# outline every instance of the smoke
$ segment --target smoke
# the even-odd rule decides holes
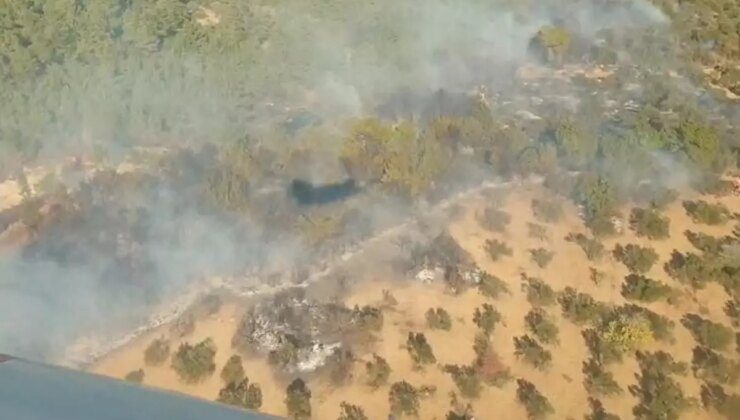
[[[340,133],[343,119],[369,115],[400,92],[420,93],[421,99],[440,89],[461,93],[481,84],[502,90],[511,87],[513,69],[526,61],[528,44],[541,26],[563,23],[578,36],[593,37],[599,30],[665,22],[665,17],[644,1],[611,1],[608,11],[590,1],[496,1],[410,0],[399,1],[356,2],[354,14],[337,13],[335,2],[291,1],[256,5],[246,14],[215,2],[208,5],[221,20],[216,24],[192,30],[206,37],[226,37],[212,42],[222,47],[205,52],[172,50],[119,60],[116,71],[105,65],[75,64],[49,70],[70,83],[27,86],[30,98],[41,98],[54,117],[39,123],[19,110],[10,124],[15,128],[35,127],[29,136],[41,140],[41,156],[49,158],[98,151],[109,158],[130,153],[133,146],[195,147],[268,132],[285,121],[290,110],[302,108],[326,122],[327,130]],[[36,244],[21,252],[0,256],[0,351],[35,359],[60,360],[68,346],[87,334],[113,335],[149,321],[151,310],[205,277],[237,275],[260,266],[268,271],[290,268],[309,256],[305,243],[275,228],[211,211],[190,188],[165,184],[138,188],[133,196],[107,197],[111,189],[94,189],[88,199],[92,206],[68,210],[71,218],[40,233]],[[344,226],[346,237],[394,223],[414,207],[370,192],[355,205],[369,226]],[[269,214],[297,224],[298,210],[285,203],[287,189],[264,187],[265,194],[252,194]],[[473,166],[456,170],[460,180],[484,178],[489,172]],[[310,181],[324,180],[330,165],[309,165]],[[249,32],[243,43],[231,44],[230,35]],[[294,149],[283,143],[266,145],[270,150]],[[72,194],[85,194],[87,182]],[[211,33],[227,27],[226,35]]]

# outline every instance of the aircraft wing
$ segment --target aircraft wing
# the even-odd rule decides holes
[[[185,395],[151,388],[93,374],[26,361],[0,354],[0,419],[25,420],[213,420],[268,420],[276,417],[190,397]]]

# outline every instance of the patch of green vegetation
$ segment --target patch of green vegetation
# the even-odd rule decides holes
[[[289,417],[296,420],[307,420],[311,418],[312,410],[311,401],[312,393],[304,381],[300,378],[297,378],[291,382],[286,389],[286,396],[284,400]]]
[[[212,339],[208,338],[194,345],[187,343],[181,344],[172,359],[172,367],[177,373],[180,378],[186,382],[191,383],[199,382],[212,374],[215,370],[215,364],[214,360],[216,352],[215,344]]]
[[[720,225],[725,223],[730,219],[731,215],[730,211],[721,203],[714,204],[701,200],[696,201],[684,201],[683,204],[685,210],[694,222],[710,225]]]
[[[525,407],[529,419],[537,420],[546,418],[554,413],[554,409],[547,398],[539,392],[533,384],[523,379],[517,379],[517,398],[521,404]]]
[[[262,392],[260,386],[254,383],[250,383],[248,378],[242,376],[241,380],[228,382],[219,392],[217,400],[223,403],[249,409],[259,409],[262,404]]]
[[[590,395],[601,396],[608,396],[621,394],[623,390],[615,380],[612,373],[606,370],[605,367],[592,358],[583,363],[584,385],[585,389]]]
[[[638,352],[637,357],[641,372],[637,377],[638,384],[630,387],[630,392],[639,399],[639,403],[633,408],[633,414],[638,418],[649,418],[678,419],[683,412],[690,407],[691,402],[684,394],[680,386],[671,376],[678,374],[683,374],[686,368],[683,364],[675,362],[670,354],[664,352],[648,353]]]
[[[658,281],[636,274],[631,274],[626,276],[620,293],[627,299],[641,301],[651,303],[663,299],[670,299],[675,293],[671,287],[662,282]]]
[[[400,381],[392,384],[389,391],[389,400],[391,413],[395,415],[405,415],[414,416],[418,415],[420,405],[420,401],[419,391],[412,385],[405,381]]]
[[[543,268],[547,267],[551,261],[554,256],[554,252],[547,250],[543,248],[537,248],[532,250],[531,248],[530,253],[532,260],[536,263],[538,267]]]
[[[492,305],[485,303],[480,308],[476,308],[473,317],[473,321],[484,334],[489,335],[492,333],[496,325],[502,320],[501,315]]]
[[[157,338],[149,345],[145,351],[144,356],[145,363],[148,365],[160,365],[164,363],[168,358],[170,353],[170,346],[169,341],[163,338]]]
[[[631,213],[630,218],[630,228],[640,237],[646,237],[653,240],[667,239],[670,235],[669,227],[670,223],[668,218],[662,215],[654,209],[648,209],[634,208]]]
[[[694,314],[686,314],[681,320],[682,325],[689,330],[694,338],[698,343],[711,349],[721,351],[727,349],[734,339],[734,334],[732,329],[722,324],[711,321]]]
[[[368,379],[368,384],[373,388],[377,388],[387,383],[389,376],[390,378],[391,369],[386,360],[374,353],[372,361],[367,361],[365,365]]]
[[[478,284],[478,291],[484,296],[489,298],[496,299],[505,294],[510,294],[509,288],[505,282],[496,276],[483,272],[480,276]]]
[[[558,344],[558,338],[559,330],[546,311],[541,308],[532,308],[525,317],[525,323],[530,332],[541,342],[547,344]]]
[[[448,331],[452,328],[452,320],[448,312],[441,308],[430,308],[425,315],[427,326],[432,329],[438,329]]]
[[[124,378],[126,381],[139,384],[143,382],[145,375],[145,373],[143,369],[138,369],[132,371],[127,374]]]
[[[577,291],[573,288],[567,287],[561,292],[560,292],[557,299],[561,306],[565,318],[579,325],[590,323],[595,323],[600,320],[606,309],[603,303],[595,301],[592,296]]]
[[[488,206],[483,212],[479,220],[481,224],[484,228],[494,232],[504,232],[511,220],[511,216],[502,210]]]
[[[530,364],[540,370],[545,370],[550,366],[552,359],[552,354],[538,343],[538,342],[527,335],[524,335],[519,337],[514,337],[515,355],[519,358]]]
[[[416,366],[420,366],[437,362],[436,358],[424,334],[409,332],[407,339],[406,348],[412,360]]]
[[[592,238],[588,238],[586,235],[579,233],[571,233],[566,236],[566,241],[573,242],[580,246],[587,258],[591,261],[599,261],[604,254],[605,250],[603,245],[597,240]]]
[[[526,294],[528,302],[534,306],[548,306],[553,305],[556,301],[556,295],[553,289],[541,279],[524,275],[522,275],[522,289]]]
[[[498,261],[505,256],[511,256],[513,251],[510,247],[503,242],[495,239],[490,239],[485,241],[485,249],[490,258],[494,261]]]
[[[337,420],[369,420],[363,409],[360,406],[348,403],[344,401],[340,403],[340,408],[341,412]]]
[[[658,261],[658,255],[653,248],[644,247],[634,244],[629,244],[625,246],[617,244],[613,252],[614,258],[621,262],[633,273],[647,273],[653,265]]]

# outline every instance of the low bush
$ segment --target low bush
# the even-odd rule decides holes
[[[563,315],[565,318],[579,325],[587,323],[597,323],[606,310],[605,305],[594,300],[590,295],[576,291],[574,288],[566,287],[559,295],[557,299],[562,309]]]
[[[674,362],[672,357],[668,354],[663,352],[649,353],[638,352],[637,357],[641,372],[637,377],[638,383],[629,388],[631,393],[639,399],[639,403],[632,410],[636,418],[663,419],[678,419],[681,415],[690,405],[690,400],[686,398],[679,384],[672,378],[672,374],[682,374],[686,367],[679,363]]]
[[[549,237],[546,227],[542,225],[534,223],[527,223],[528,237],[534,239],[541,241],[548,241]]]
[[[613,252],[614,257],[628,268],[632,273],[647,273],[650,269],[658,260],[658,255],[654,249],[633,244],[629,244],[624,246],[617,244]]]
[[[683,204],[685,210],[695,223],[700,223],[710,225],[720,225],[725,223],[731,218],[731,213],[723,204],[712,204],[702,200],[695,201],[684,201]]]
[[[540,308],[533,308],[525,317],[525,322],[530,332],[541,342],[547,344],[554,344],[558,343],[558,337],[559,331],[557,326],[552,321],[546,312]]]
[[[541,222],[552,223],[556,223],[562,219],[564,213],[561,205],[557,200],[533,199],[531,204],[534,217]]]
[[[449,331],[452,325],[452,320],[448,312],[441,308],[429,308],[425,315],[427,326],[432,329],[437,329]]]
[[[554,409],[546,397],[540,393],[532,383],[522,379],[517,379],[517,398],[519,401],[526,409],[528,418],[535,420],[543,419],[554,413]]]
[[[389,392],[390,412],[395,415],[400,415],[417,416],[420,406],[419,399],[420,401],[419,391],[406,381],[399,381],[391,385]]]
[[[693,349],[692,370],[695,376],[704,380],[734,386],[740,377],[740,362],[731,360],[707,347],[698,346]]]
[[[170,346],[169,341],[163,338],[157,338],[149,345],[145,351],[144,356],[145,363],[148,365],[160,365],[164,363],[169,356],[170,352]]]
[[[684,233],[689,242],[696,248],[701,251],[708,254],[717,255],[721,253],[724,247],[734,242],[733,239],[727,236],[721,238],[717,238],[700,232],[694,232],[687,230]]]
[[[511,216],[505,212],[496,208],[487,207],[479,217],[479,221],[484,228],[496,232],[504,232],[511,220]]]
[[[513,252],[511,248],[507,246],[504,242],[494,239],[490,239],[485,241],[485,249],[490,258],[494,261],[498,261],[500,259],[504,256],[511,256]]]
[[[143,382],[145,375],[145,373],[143,369],[138,369],[133,371],[132,371],[127,374],[124,379],[129,382],[135,383],[139,384]]]
[[[489,335],[492,333],[495,327],[501,320],[501,314],[489,304],[483,304],[480,308],[476,308],[473,317],[473,321],[481,330],[484,334]]]
[[[673,251],[670,260],[664,264],[664,269],[669,276],[681,283],[689,285],[695,289],[702,289],[706,286],[707,282],[721,278],[721,274],[715,265],[713,260],[701,257],[692,253],[683,254],[677,251]]]
[[[369,420],[363,409],[359,406],[351,404],[344,401],[340,403],[340,408],[341,412],[337,420]]]
[[[601,396],[608,396],[620,394],[624,391],[615,380],[612,373],[604,369],[604,367],[594,359],[592,358],[585,362],[584,361],[582,371],[584,375],[584,386],[586,390],[590,395]]]
[[[622,352],[612,343],[604,340],[596,329],[587,329],[582,331],[582,335],[591,355],[600,365],[604,365],[622,361]]]
[[[365,364],[368,380],[367,382],[371,387],[376,388],[386,384],[391,372],[391,368],[385,359],[373,353],[373,359]]]
[[[286,397],[284,401],[285,403],[288,415],[291,419],[300,420],[307,420],[311,418],[312,411],[311,402],[312,393],[304,381],[300,378],[297,378],[291,382],[286,389]]]
[[[553,289],[539,278],[529,277],[525,275],[522,275],[522,290],[526,293],[528,302],[534,306],[548,306],[554,304],[556,301],[556,295]]]
[[[554,252],[547,250],[543,248],[530,249],[530,254],[532,259],[537,265],[537,266],[541,268],[545,268],[551,261],[554,256]]]
[[[406,348],[414,363],[418,366],[424,365],[437,362],[435,357],[431,347],[422,333],[417,333],[409,332],[407,339]]]
[[[621,289],[621,294],[627,299],[641,301],[651,303],[663,299],[670,299],[674,294],[673,289],[669,286],[662,282],[654,280],[638,274],[631,274],[626,277]]]
[[[495,299],[500,297],[503,294],[509,294],[510,292],[506,283],[497,277],[484,272],[483,272],[480,277],[478,284],[478,289],[481,294],[486,297]]]
[[[579,233],[570,233],[565,239],[566,241],[575,243],[581,247],[589,261],[599,261],[604,254],[605,250],[603,245],[598,240],[590,238],[583,234]]]
[[[735,338],[732,329],[721,324],[705,319],[698,315],[694,314],[685,314],[681,321],[682,325],[689,330],[696,341],[700,344],[713,350],[726,350]]]
[[[219,391],[218,401],[227,404],[250,409],[259,409],[262,404],[262,391],[258,384],[249,383],[249,379],[244,377],[240,380],[227,383],[227,385]]]
[[[527,335],[514,338],[515,352],[516,356],[540,370],[546,370],[550,365],[552,360],[552,356],[550,352],[542,347],[538,342]]]
[[[482,389],[481,380],[477,371],[474,366],[445,365],[444,371],[450,374],[462,396],[466,398],[478,398]]]
[[[212,374],[215,370],[215,365],[214,360],[216,352],[215,344],[212,339],[208,338],[194,345],[187,343],[181,344],[172,359],[172,367],[181,379],[189,383],[194,383],[199,381]]]
[[[589,398],[589,404],[591,408],[591,412],[584,417],[585,420],[620,420],[620,417],[614,414],[607,412],[603,406],[603,404],[600,400],[593,398]]]
[[[221,371],[220,375],[223,381],[227,384],[234,382],[239,382],[244,378],[245,374],[242,363],[241,357],[237,355],[232,355],[227,361]]]
[[[632,230],[640,237],[646,237],[653,240],[667,239],[670,235],[669,226],[669,219],[653,209],[648,209],[634,208],[631,213],[629,223]]]

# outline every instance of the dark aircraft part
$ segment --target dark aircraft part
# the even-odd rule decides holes
[[[279,418],[189,397],[184,395],[132,384],[119,380],[67,369],[29,362],[0,354],[0,419],[17,420],[166,420],[267,420]]]
[[[317,186],[315,186],[308,182],[300,180],[293,180],[291,184],[291,194],[300,205],[319,205],[339,201],[349,197],[357,193],[360,189],[356,184],[354,179],[349,179],[344,182]]]

